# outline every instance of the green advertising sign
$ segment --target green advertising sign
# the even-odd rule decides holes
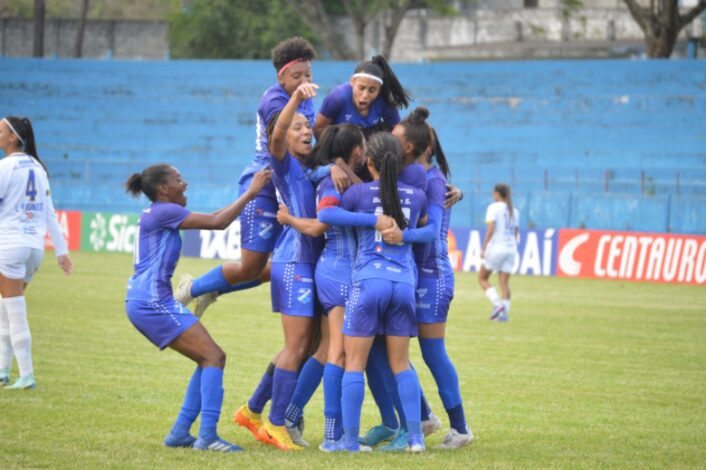
[[[83,251],[116,252],[121,252],[132,253],[134,244],[134,238],[137,231],[137,226],[138,216],[131,214],[118,214],[102,212],[82,212],[81,248]]]

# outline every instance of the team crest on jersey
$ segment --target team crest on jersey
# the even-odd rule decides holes
[[[274,224],[265,222],[262,222],[259,224],[260,230],[258,234],[261,238],[268,240],[272,235],[273,225]]]
[[[308,304],[311,303],[312,299],[312,289],[310,288],[299,288],[298,291],[297,295],[297,299],[300,303],[304,304]]]
[[[426,288],[419,288],[421,289],[417,289],[417,295],[420,297],[425,297],[428,291],[428,289]]]
[[[373,262],[373,266],[376,268],[374,269],[380,269],[382,267],[382,263],[376,262],[374,264]]]
[[[350,121],[352,117],[352,114],[345,114],[345,119],[346,121]]]

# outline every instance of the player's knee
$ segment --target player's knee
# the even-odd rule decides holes
[[[218,346],[213,346],[207,353],[204,358],[204,366],[216,367],[220,368],[224,368],[226,363],[226,355],[224,351]]]
[[[327,357],[328,362],[342,367],[345,363],[345,354],[343,350],[336,350],[329,348]]]

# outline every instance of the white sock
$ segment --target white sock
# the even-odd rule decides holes
[[[32,359],[31,354],[31,336],[27,319],[26,303],[24,295],[10,298],[2,299],[9,319],[11,344],[17,360],[20,377],[25,377],[33,373]]]
[[[500,302],[500,299],[498,294],[495,288],[493,287],[489,287],[485,292],[486,297],[488,298],[493,305],[494,306],[498,306]]]
[[[9,320],[3,299],[0,296],[0,376],[8,376],[11,365],[13,353],[10,337]]]
[[[511,300],[509,299],[503,299],[502,302],[505,308],[506,315],[507,313],[508,315],[510,310],[511,304]]]

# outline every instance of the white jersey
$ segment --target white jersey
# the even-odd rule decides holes
[[[507,251],[517,251],[517,239],[516,232],[519,225],[519,212],[517,208],[513,208],[513,213],[511,218],[506,202],[494,202],[488,206],[486,216],[486,223],[494,222],[494,229],[491,240],[488,245],[488,249]]]
[[[44,250],[44,239],[48,229],[58,256],[68,253],[67,246],[57,219],[51,197],[47,174],[39,162],[29,155],[17,152],[0,159],[0,246],[4,248],[15,248],[24,247]]]

